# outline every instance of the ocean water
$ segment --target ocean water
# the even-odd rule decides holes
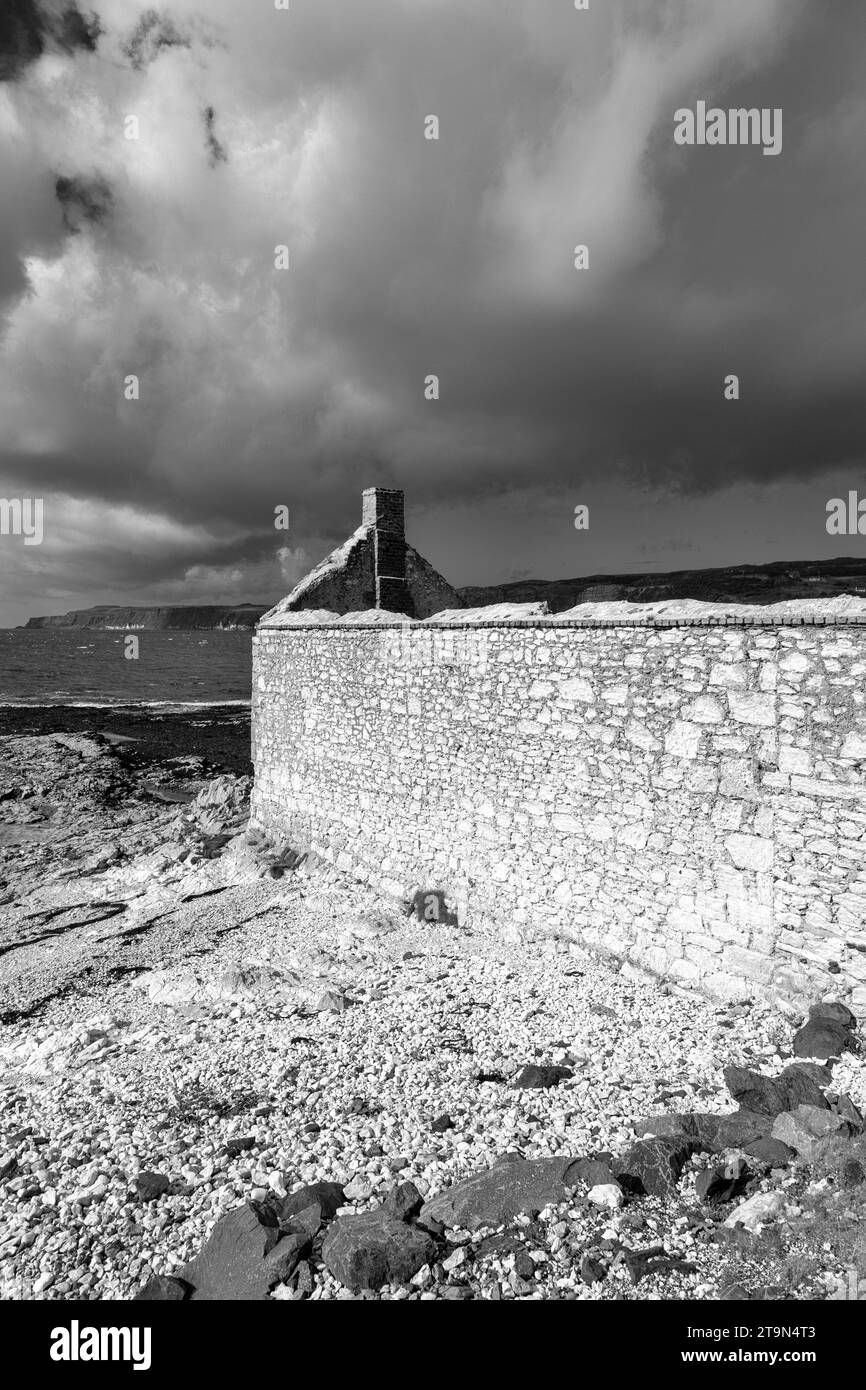
[[[0,629],[0,705],[28,705],[105,706],[133,704],[156,707],[239,704],[249,704],[251,693],[251,631],[138,631],[139,659],[126,659],[123,632],[80,629]]]

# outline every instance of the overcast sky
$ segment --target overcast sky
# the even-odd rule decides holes
[[[588,14],[566,0],[292,0],[288,13],[263,0],[173,0],[155,10],[135,0],[93,0],[76,13],[66,0],[1,0],[0,38],[0,496],[44,498],[43,545],[0,536],[0,625],[94,603],[274,601],[360,522],[360,490],[376,482],[406,489],[408,537],[455,584],[866,553],[866,539],[825,533],[827,499],[865,486],[866,252],[866,4],[861,0],[591,0]],[[675,145],[674,111],[698,103],[783,109],[783,151]],[[277,505],[291,507],[289,535],[272,527]],[[575,504],[590,506],[590,531],[573,529]],[[124,377],[139,375],[141,400],[124,400]],[[726,374],[740,376],[740,401],[724,400]],[[590,270],[574,270],[575,244],[589,245]],[[439,375],[440,400],[424,400],[424,378]],[[274,268],[276,245],[290,246],[290,270]],[[424,140],[425,116],[439,117],[440,140]],[[127,116],[138,116],[140,139],[124,138]]]

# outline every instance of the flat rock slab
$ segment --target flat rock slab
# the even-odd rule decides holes
[[[546,1158],[498,1163],[455,1184],[424,1204],[419,1219],[423,1224],[435,1219],[447,1227],[473,1230],[509,1224],[519,1214],[534,1215],[547,1205],[566,1200],[581,1179],[577,1166],[580,1161],[572,1158]]]
[[[425,1231],[409,1225],[381,1208],[371,1212],[338,1218],[328,1231],[322,1246],[322,1258],[330,1273],[347,1288],[356,1292],[361,1289],[377,1289],[386,1284],[405,1284],[425,1265],[435,1258],[437,1247],[435,1240]]]

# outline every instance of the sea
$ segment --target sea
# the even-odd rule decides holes
[[[251,695],[251,630],[137,631],[138,659],[125,657],[125,632],[81,629],[0,629],[0,706],[43,706],[92,707],[135,706],[157,710],[236,705],[249,707]]]

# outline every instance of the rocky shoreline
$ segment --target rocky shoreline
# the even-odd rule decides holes
[[[680,1299],[759,1298],[804,1300],[866,1296],[866,1146],[861,1132],[866,1080],[856,1021],[834,1000],[805,1019],[744,1001],[720,1007],[677,988],[627,977],[574,944],[506,930],[499,935],[414,920],[321,865],[247,831],[249,780],[187,751],[162,757],[83,731],[5,736],[0,802],[3,861],[0,915],[0,1297],[16,1299]]]

